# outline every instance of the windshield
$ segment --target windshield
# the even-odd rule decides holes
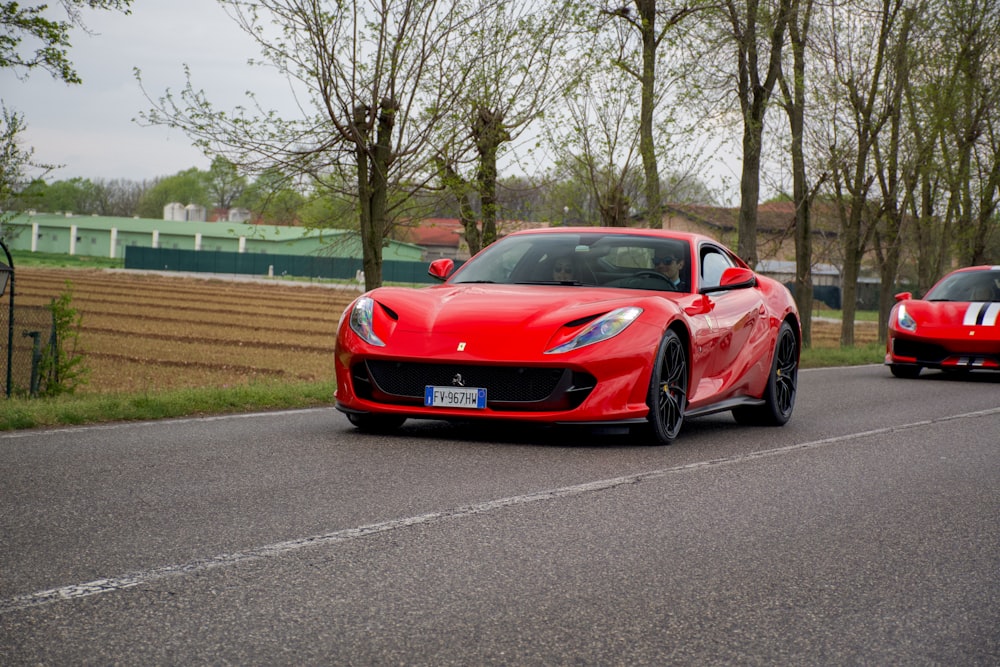
[[[579,286],[602,286],[669,291],[690,291],[690,245],[686,240],[661,237],[601,232],[586,233],[553,232],[538,234],[512,235],[494,243],[459,269],[450,280],[451,284],[462,283],[534,284]]]
[[[1000,301],[1000,270],[984,270],[955,273],[948,276],[930,290],[925,297],[926,300],[937,301],[982,302]]]

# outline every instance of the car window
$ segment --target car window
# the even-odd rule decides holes
[[[971,271],[967,272],[955,273],[946,277],[926,294],[925,299],[935,301],[1000,301],[1000,271]]]
[[[485,249],[477,256],[465,264],[455,277],[455,282],[481,282],[504,283],[509,282],[512,274],[532,247],[530,243],[516,242],[517,243],[494,244]]]
[[[455,272],[450,281],[456,283],[542,284],[603,286],[668,291],[688,291],[690,287],[690,244],[687,240],[650,235],[610,234],[597,231],[591,233],[516,234],[503,238],[482,251]],[[660,275],[657,270],[658,264],[666,276]]]
[[[737,265],[727,255],[716,248],[710,246],[702,247],[701,256],[701,287],[715,287],[720,284],[722,273],[728,268],[733,267]]]

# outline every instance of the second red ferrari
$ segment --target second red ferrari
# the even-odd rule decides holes
[[[956,270],[945,276],[927,292],[923,299],[914,299],[909,291],[896,295],[896,303],[890,313],[885,361],[894,376],[914,379],[925,368],[949,371],[1000,370],[1000,266],[978,266]]]

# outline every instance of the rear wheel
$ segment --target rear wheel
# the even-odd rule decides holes
[[[352,424],[360,430],[372,433],[389,433],[395,431],[402,425],[406,418],[395,415],[388,415],[369,413],[347,413],[347,417]]]
[[[659,347],[651,379],[647,403],[650,409],[648,419],[652,434],[658,444],[670,445],[677,436],[682,426],[687,402],[688,384],[688,362],[685,346],[675,331],[668,330]]]
[[[779,330],[770,373],[764,395],[764,404],[757,406],[745,406],[733,409],[732,414],[739,424],[782,426],[789,420],[793,411],[797,388],[797,375],[799,355],[799,348],[797,336],[789,323],[784,321]]]

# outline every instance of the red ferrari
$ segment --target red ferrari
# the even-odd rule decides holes
[[[890,311],[885,362],[895,377],[916,378],[924,367],[947,371],[1000,370],[1000,266],[978,266],[959,269],[948,274],[932,287],[922,299],[913,299],[910,292],[896,294],[896,303]]]
[[[668,444],[677,437],[685,418],[730,410],[739,423],[782,425],[790,418],[795,403],[801,334],[798,313],[790,292],[779,282],[757,274],[729,250],[708,237],[661,230],[589,227],[540,229],[512,234],[489,246],[455,271],[452,259],[435,260],[428,271],[444,283],[423,288],[381,287],[358,297],[345,311],[338,326],[335,366],[337,379],[336,405],[358,429],[383,432],[397,428],[408,418],[444,420],[487,419],[570,425],[622,425],[635,428],[655,443]]]

